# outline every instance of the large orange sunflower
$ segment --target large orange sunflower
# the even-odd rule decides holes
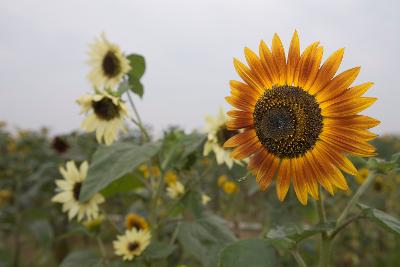
[[[244,82],[230,81],[231,95],[225,99],[235,108],[227,113],[230,118],[227,123],[228,130],[240,130],[240,132],[228,140],[223,146],[233,148],[231,156],[239,160],[250,157],[248,168],[255,176],[261,189],[265,191],[275,178],[277,196],[282,202],[286,196],[292,180],[296,195],[302,204],[307,204],[308,194],[318,200],[318,186],[320,185],[333,195],[335,188],[348,190],[347,182],[341,171],[354,175],[358,172],[346,155],[349,154],[366,157],[375,155],[375,148],[367,142],[377,136],[367,130],[379,124],[378,120],[362,115],[357,114],[371,105],[377,99],[361,96],[374,84],[370,82],[350,87],[360,71],[360,67],[349,69],[335,76],[343,57],[344,49],[337,50],[320,66],[324,49],[316,42],[312,43],[300,55],[300,46],[297,31],[292,38],[287,58],[280,37],[275,33],[272,42],[272,52],[262,40],[259,46],[259,56],[248,48],[244,50],[248,66],[234,58],[234,67]]]

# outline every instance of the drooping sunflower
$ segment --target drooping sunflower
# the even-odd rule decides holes
[[[117,240],[113,241],[113,245],[114,249],[116,255],[124,257],[122,259],[127,261],[131,260],[135,257],[140,255],[147,247],[150,243],[151,235],[149,231],[137,230],[135,227],[130,230],[126,230],[125,234],[117,237]]]
[[[60,166],[60,172],[64,178],[56,180],[56,184],[60,191],[59,193],[52,198],[53,202],[63,203],[62,212],[68,212],[68,216],[69,220],[73,219],[76,215],[78,221],[82,221],[84,218],[88,220],[96,219],[99,215],[99,209],[98,205],[105,201],[104,197],[99,193],[92,196],[92,198],[85,202],[80,202],[79,197],[80,193],[83,181],[84,181],[87,175],[88,167],[88,162],[83,162],[78,169],[74,161],[70,161],[66,163],[66,168]]]
[[[129,116],[127,108],[120,98],[113,96],[106,92],[101,92],[94,94],[87,94],[77,99],[77,103],[82,107],[81,113],[90,113],[81,124],[82,128],[88,132],[96,131],[96,138],[99,143],[103,142],[107,145],[111,144],[115,141],[120,130],[125,131],[124,119]]]
[[[146,220],[146,219],[139,215],[134,213],[129,213],[125,218],[125,227],[129,230],[134,228],[139,231],[140,230],[148,230],[149,228],[148,224]]]
[[[129,72],[131,68],[129,64],[129,60],[124,56],[120,49],[118,45],[115,44],[108,41],[104,33],[103,33],[100,38],[90,45],[89,58],[88,63],[92,68],[89,74],[88,73],[88,78],[94,86],[96,88],[100,90],[107,89],[114,89],[120,82],[125,74]]]
[[[205,129],[207,133],[207,140],[204,146],[203,155],[206,156],[212,151],[215,154],[218,165],[225,164],[230,168],[232,167],[234,163],[239,163],[230,156],[230,151],[222,146],[230,137],[236,134],[236,131],[231,131],[227,129],[226,124],[227,119],[226,118],[225,113],[221,107],[218,113],[215,117],[208,115],[205,118],[206,123],[205,125]]]
[[[248,169],[255,175],[261,189],[265,191],[274,179],[278,198],[283,201],[292,182],[296,194],[300,202],[305,205],[309,195],[318,200],[318,185],[320,185],[333,195],[335,188],[348,190],[348,185],[341,171],[356,175],[357,169],[345,155],[349,154],[366,157],[375,155],[375,148],[367,142],[377,137],[369,129],[379,124],[378,120],[358,114],[375,102],[375,98],[362,96],[373,84],[369,82],[350,87],[360,71],[360,67],[351,68],[335,76],[343,57],[344,49],[337,50],[320,66],[324,49],[316,42],[312,43],[300,55],[300,46],[297,31],[292,38],[287,58],[279,35],[274,34],[271,51],[263,40],[259,46],[259,56],[246,47],[244,51],[248,66],[234,58],[234,67],[244,82],[230,81],[231,95],[225,98],[235,109],[228,112],[229,119],[227,123],[227,129],[241,131],[228,140],[223,146],[234,149],[230,155],[238,160],[250,157]]]

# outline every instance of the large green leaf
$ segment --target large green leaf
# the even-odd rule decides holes
[[[89,251],[75,251],[77,252],[73,252],[66,257],[61,264],[60,267],[76,267],[80,266],[85,267],[105,267],[105,266],[102,262],[101,257],[97,254],[93,252]]]
[[[81,201],[87,201],[95,194],[107,186],[114,181],[133,170],[141,164],[150,159],[160,150],[160,143],[147,143],[141,146],[129,143],[125,143],[116,143],[111,146],[101,146],[94,154],[89,169],[87,177],[83,183],[80,198]]]
[[[169,255],[173,253],[176,248],[176,246],[165,243],[157,242],[152,242],[146,249],[143,254],[144,257],[150,259],[154,260],[155,259],[164,259],[168,257]]]
[[[400,220],[380,210],[379,210],[360,203],[358,205],[362,210],[363,214],[369,219],[382,227],[386,230],[400,236]]]
[[[194,221],[181,223],[178,234],[178,239],[184,249],[206,267],[216,267],[218,263],[218,254],[222,248],[236,240],[233,234],[228,230],[226,226],[222,224],[222,220],[214,216],[210,216],[205,218]]]
[[[139,79],[134,78],[130,78],[129,81],[129,86],[130,90],[136,94],[141,97],[143,97],[144,92],[144,88],[142,84]]]
[[[135,188],[139,188],[143,186],[139,176],[136,172],[132,173],[129,173],[114,181],[101,191],[102,195],[106,198],[118,193],[123,193],[128,192]]]
[[[219,263],[218,267],[236,267],[240,266],[257,267],[273,267],[278,266],[274,249],[266,240],[258,238],[253,239],[241,240],[229,245],[222,250],[220,254]]]

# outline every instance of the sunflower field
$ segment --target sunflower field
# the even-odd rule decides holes
[[[361,113],[376,102],[376,98],[364,96],[373,82],[353,83],[360,72],[359,66],[338,73],[345,49],[333,50],[323,62],[323,48],[318,41],[301,48],[299,34],[294,30],[290,43],[285,46],[276,33],[270,43],[261,41],[257,52],[244,48],[245,63],[235,58],[233,64],[238,76],[229,82],[231,92],[225,99],[232,107],[227,113],[222,109],[206,117],[203,130],[188,131],[178,127],[168,127],[159,135],[142,118],[136,102],[146,102],[143,77],[146,67],[145,56],[126,52],[102,34],[89,46],[88,63],[90,70],[87,77],[92,86],[75,101],[81,110],[81,130],[54,136],[46,128],[36,131],[12,129],[2,122],[0,129],[0,267],[54,267],[209,267],[364,266],[400,266],[400,172],[400,136],[392,135],[377,136],[372,129],[381,122]]]

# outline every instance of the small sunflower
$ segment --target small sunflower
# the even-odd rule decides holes
[[[230,81],[231,96],[225,98],[235,109],[228,112],[227,128],[232,131],[240,131],[223,145],[228,148],[235,148],[230,155],[238,160],[250,157],[248,169],[255,175],[261,189],[265,191],[275,178],[278,198],[283,202],[292,181],[298,200],[306,206],[309,193],[314,199],[318,199],[318,184],[322,185],[332,195],[335,187],[347,191],[348,186],[341,170],[355,176],[358,172],[346,155],[350,154],[358,156],[367,157],[375,155],[375,148],[367,142],[377,137],[369,129],[379,124],[378,120],[358,114],[375,102],[375,98],[362,96],[373,84],[369,82],[350,87],[360,71],[359,67],[352,68],[335,76],[343,57],[344,49],[337,50],[320,66],[324,49],[315,41],[300,54],[300,46],[297,31],[293,36],[287,58],[280,37],[275,33],[272,42],[272,51],[262,40],[259,47],[259,56],[248,48],[244,50],[248,66],[234,58],[234,66],[244,82]]]
[[[238,192],[239,190],[238,186],[234,182],[230,181],[226,181],[222,186],[223,191],[227,194],[230,195]]]
[[[164,179],[167,185],[168,184],[175,183],[177,180],[177,176],[175,172],[171,170],[168,170],[165,175],[164,178]]]
[[[206,156],[212,151],[213,151],[216,157],[216,162],[220,165],[225,163],[230,169],[236,161],[229,155],[230,151],[223,147],[224,142],[237,133],[237,131],[231,131],[226,128],[226,117],[224,112],[222,108],[221,108],[217,116],[213,117],[208,115],[205,119],[206,120],[205,129],[207,133],[207,140],[204,146],[203,154]]]
[[[137,230],[133,228],[130,230],[126,230],[125,234],[117,237],[117,240],[113,241],[113,245],[114,249],[116,255],[123,257],[123,260],[129,261],[138,256],[145,250],[150,243],[151,235],[149,231]]]
[[[225,175],[220,175],[218,178],[217,183],[219,187],[222,187],[225,182],[228,181],[228,177]]]
[[[364,168],[366,167],[359,169],[356,175],[355,174],[355,179],[358,184],[362,184],[368,176],[369,172],[368,168]]]
[[[125,227],[129,230],[133,229],[134,228],[139,231],[140,230],[148,230],[149,228],[147,221],[141,216],[137,214],[131,213],[125,217]]]
[[[168,196],[172,199],[177,199],[177,198],[185,193],[185,188],[183,184],[178,181],[176,181],[176,182],[168,184],[167,191]]]
[[[94,86],[96,88],[100,90],[107,89],[112,89],[116,87],[121,81],[123,76],[129,72],[131,68],[129,64],[129,60],[123,55],[118,45],[115,44],[108,41],[104,33],[103,33],[100,38],[95,41],[90,47],[89,58],[88,63],[92,68],[89,74],[88,73],[88,78]]]
[[[207,205],[211,200],[211,199],[207,194],[203,193],[201,195],[201,201],[203,205]]]
[[[89,162],[85,161],[81,164],[79,170],[73,161],[68,161],[65,168],[60,166],[60,172],[65,179],[56,180],[56,184],[60,191],[59,193],[52,198],[52,202],[62,203],[63,205],[62,212],[68,212],[68,216],[69,220],[70,220],[77,216],[78,221],[81,221],[84,217],[89,220],[97,218],[99,213],[99,209],[98,205],[104,202],[105,200],[101,194],[97,193],[89,200],[85,202],[81,202],[79,199],[82,184],[86,177],[88,168],[88,163]]]
[[[89,113],[88,115],[82,123],[82,128],[88,132],[96,131],[96,138],[99,143],[103,142],[107,145],[111,144],[116,140],[119,130],[126,131],[126,128],[124,124],[124,119],[129,116],[126,105],[117,97],[113,96],[106,92],[92,94],[87,94],[77,99],[77,103],[82,107],[81,113]]]

